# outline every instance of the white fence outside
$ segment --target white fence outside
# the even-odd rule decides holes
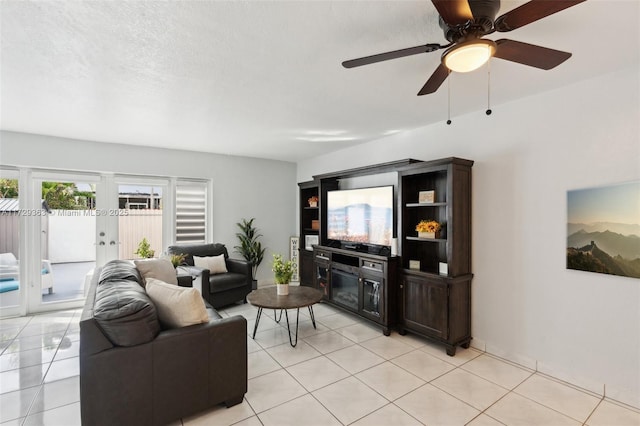
[[[55,210],[48,217],[49,222],[48,233],[49,260],[53,263],[96,261],[96,216],[84,210]],[[162,239],[162,210],[150,210],[127,210],[127,215],[118,216],[119,236],[119,259],[132,259],[137,257],[134,253],[137,249],[139,242],[146,237],[158,257],[163,252]]]

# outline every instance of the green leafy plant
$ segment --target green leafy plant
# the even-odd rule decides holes
[[[275,278],[276,284],[287,284],[289,283],[296,268],[296,264],[291,260],[284,261],[281,255],[277,254],[274,254],[273,257],[274,258],[272,271],[275,273]]]
[[[170,260],[175,269],[176,268],[181,265],[184,261],[186,257],[186,255],[184,254],[173,254],[170,256]]]
[[[239,239],[240,245],[234,247],[235,250],[242,255],[244,259],[252,264],[252,279],[255,280],[258,267],[263,260],[266,249],[262,247],[261,242],[257,240],[263,235],[258,233],[257,228],[253,226],[254,218],[247,220],[243,218],[237,225],[241,232],[236,233],[237,238]]]
[[[133,253],[141,258],[153,258],[155,254],[155,251],[151,249],[150,244],[146,238],[145,236],[139,244],[137,250]]]

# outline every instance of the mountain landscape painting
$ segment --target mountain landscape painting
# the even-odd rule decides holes
[[[568,217],[567,230],[567,268],[592,272],[640,278],[640,181],[604,187],[568,191],[567,196]]]

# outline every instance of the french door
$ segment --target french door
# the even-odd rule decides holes
[[[99,229],[106,228],[107,217],[103,212],[105,201],[105,178],[97,174],[81,174],[38,171],[33,173],[29,212],[40,213],[27,217],[28,251],[26,259],[29,278],[27,292],[27,309],[28,313],[81,307],[84,303],[85,293],[92,274],[97,265],[108,256],[103,245],[98,243]]]
[[[113,259],[133,259],[144,257],[140,247],[148,244],[146,255],[160,256],[175,239],[176,225],[172,220],[176,215],[175,198],[177,185],[168,178],[90,173],[84,173],[2,168],[0,174],[0,316],[5,317],[45,311],[82,307],[88,286],[94,269]],[[205,225],[195,226],[190,214],[187,228],[180,231],[190,238]]]
[[[145,257],[137,253],[144,239],[149,245],[149,250],[160,256],[166,246],[165,236],[170,234],[170,214],[165,214],[165,210],[171,211],[172,204],[168,195],[169,190],[168,179],[109,175],[38,172],[33,175],[33,191],[32,204],[35,210],[40,209],[44,214],[31,219],[33,253],[39,256],[29,256],[31,277],[27,303],[28,312],[35,312],[82,307],[94,269],[113,259],[132,259]]]

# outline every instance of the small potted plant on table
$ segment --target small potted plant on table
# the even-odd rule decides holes
[[[419,238],[430,238],[432,239],[440,237],[441,224],[434,220],[421,220],[416,226],[416,230]]]
[[[283,260],[282,256],[278,254],[274,254],[273,268],[272,269],[275,274],[275,278],[277,290],[277,295],[288,295],[289,291],[289,283],[296,267],[295,263],[291,260],[285,261]]]

